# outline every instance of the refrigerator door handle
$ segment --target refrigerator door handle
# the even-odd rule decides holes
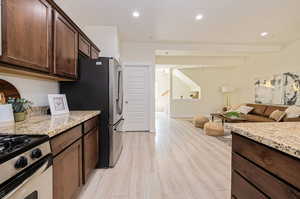
[[[122,71],[120,71],[122,70],[118,71],[118,85],[117,92],[118,92],[116,101],[117,109],[118,114],[121,115],[123,111],[123,90],[122,83],[123,85],[122,78],[123,80],[122,75]]]
[[[117,128],[118,126],[124,122],[124,118],[120,119],[113,127],[114,132],[115,131],[119,131]]]

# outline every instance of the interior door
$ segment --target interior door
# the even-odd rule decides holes
[[[150,89],[149,66],[125,66],[124,73],[124,102],[125,100],[124,109],[124,120],[125,118],[124,127],[124,131],[149,131],[150,121],[149,95]]]

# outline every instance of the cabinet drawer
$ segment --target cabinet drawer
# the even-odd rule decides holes
[[[298,188],[300,188],[300,161],[293,157],[276,150],[270,148],[262,144],[257,143],[249,139],[234,133],[233,136],[233,151],[238,154],[244,157],[270,172],[276,176],[284,180]]]
[[[232,192],[233,198],[242,199],[267,199],[267,197],[253,186],[240,176],[240,175],[235,172],[233,172],[232,175]]]
[[[56,137],[55,137],[50,141],[52,149],[52,152],[54,156],[56,155],[64,149],[82,136],[82,125],[80,125],[67,131],[61,134]]]
[[[95,117],[89,120],[84,123],[84,134],[88,133],[88,132],[94,128],[98,127],[97,126],[98,121],[98,117]]]
[[[80,35],[79,36],[79,49],[84,55],[85,53],[85,55],[90,57],[91,53],[91,46],[89,42]]]
[[[268,173],[254,164],[247,160],[237,154],[233,153],[232,156],[232,168],[248,180],[263,192],[271,198],[274,199],[282,199],[286,198],[291,199],[299,199],[300,197],[300,192],[283,182],[277,178]]]

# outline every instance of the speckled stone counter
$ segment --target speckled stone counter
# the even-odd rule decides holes
[[[295,157],[300,158],[300,122],[285,122],[277,123],[272,123],[229,123],[225,124],[225,128],[226,128],[236,133],[246,137],[255,141],[261,143],[278,150]]]
[[[27,119],[27,120],[13,124],[8,125],[0,125],[0,133],[3,134],[43,134],[48,135],[52,137],[61,133],[71,128],[100,114],[100,111],[70,111],[70,113],[61,115],[53,116],[48,115],[36,116]]]

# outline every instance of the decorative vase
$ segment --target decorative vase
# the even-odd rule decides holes
[[[18,113],[14,113],[15,122],[20,122],[25,120],[26,118],[26,112],[20,112]]]

